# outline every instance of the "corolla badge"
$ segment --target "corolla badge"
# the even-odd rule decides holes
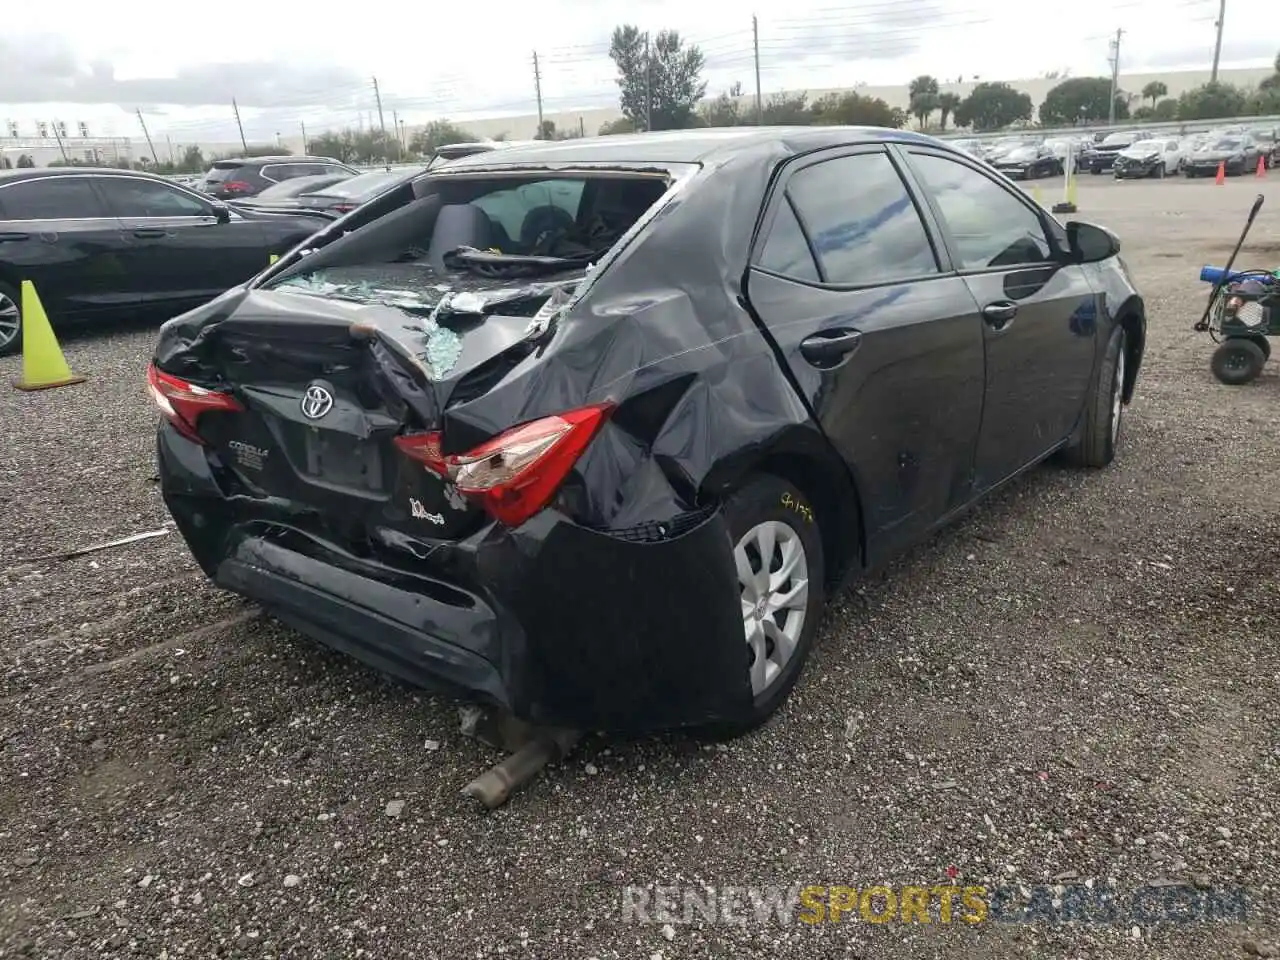
[[[301,412],[307,419],[314,420],[322,418],[332,409],[334,402],[333,394],[325,387],[314,383],[307,387],[301,401]]]

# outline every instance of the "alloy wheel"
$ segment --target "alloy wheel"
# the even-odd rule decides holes
[[[21,328],[21,316],[19,306],[7,295],[0,292],[0,351],[4,350],[11,345],[18,336]]]
[[[757,698],[775,683],[796,652],[803,630],[808,602],[808,558],[800,535],[786,523],[769,519],[747,530],[733,550],[741,593],[741,605],[752,693]]]

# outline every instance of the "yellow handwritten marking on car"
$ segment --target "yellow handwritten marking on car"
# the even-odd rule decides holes
[[[802,909],[797,918],[803,922],[814,925],[824,922],[838,923],[845,914],[856,914],[865,922],[881,924],[899,920],[904,923],[933,923],[930,907],[932,898],[937,897],[937,922],[947,924],[956,919],[967,924],[979,924],[987,918],[986,888],[981,886],[940,885],[931,887],[907,886],[896,888],[885,886],[871,886],[861,889],[845,886],[824,886],[810,885],[801,890],[799,900]],[[963,910],[956,910],[956,899]]]
[[[813,523],[813,515],[810,508],[787,492],[782,494],[781,501],[782,506],[799,514],[805,518],[807,522]]]

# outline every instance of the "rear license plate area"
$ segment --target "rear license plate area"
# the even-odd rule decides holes
[[[386,466],[381,445],[376,441],[313,428],[305,430],[303,440],[302,473],[307,477],[327,484],[374,493],[386,490]]]

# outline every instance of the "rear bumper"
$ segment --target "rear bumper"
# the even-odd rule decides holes
[[[404,551],[380,548],[360,557],[328,538],[288,503],[223,496],[202,451],[163,425],[157,442],[164,500],[199,564],[218,585],[254,600],[300,632],[409,683],[497,705],[530,722],[578,729],[641,732],[743,718],[751,703],[737,586],[726,523],[718,510],[689,520],[680,533],[656,541],[639,533],[590,531],[549,509],[514,531],[493,525],[463,542],[416,542]]]

